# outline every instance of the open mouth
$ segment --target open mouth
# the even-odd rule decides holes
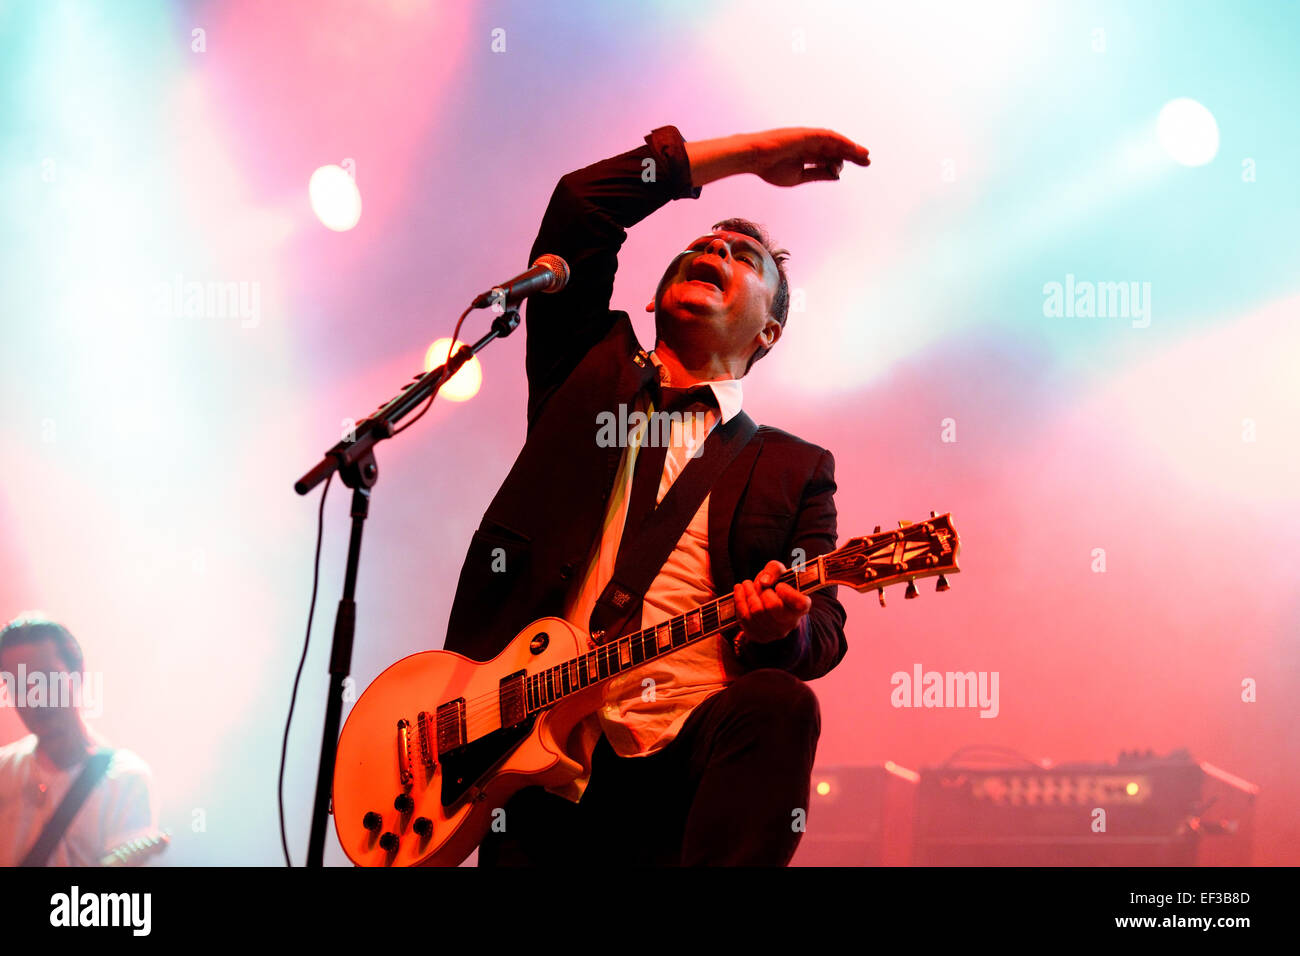
[[[686,280],[710,285],[720,292],[725,291],[726,276],[721,267],[702,256],[692,261],[686,272]]]

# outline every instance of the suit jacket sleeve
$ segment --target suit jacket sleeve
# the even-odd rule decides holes
[[[625,231],[674,198],[699,198],[701,187],[692,187],[690,168],[682,136],[674,126],[664,126],[647,135],[645,145],[564,175],[555,187],[530,254],[529,262],[548,252],[563,257],[570,267],[570,279],[561,292],[530,297],[526,306],[526,369],[529,386],[528,421],[530,429],[547,397],[563,382],[586,354],[610,330],[616,315],[609,308],[619,249],[627,237]]]
[[[739,658],[749,668],[771,667],[786,670],[804,680],[811,680],[826,674],[838,664],[848,650],[844,630],[846,614],[836,595],[837,587],[831,586],[811,593],[812,607],[797,628],[783,638],[765,644],[743,641]],[[817,557],[835,549],[837,537],[834,470],[834,459],[829,451],[824,451],[803,491],[793,534],[791,552],[801,549],[806,561],[810,563]]]

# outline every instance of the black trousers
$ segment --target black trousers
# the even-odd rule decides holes
[[[803,681],[780,669],[759,669],[743,675],[693,709],[677,736],[664,749],[645,757],[620,758],[603,735],[594,750],[591,777],[578,805],[535,786],[523,789],[507,802],[500,832],[489,832],[479,849],[479,866],[716,865],[788,865],[797,847],[806,822],[811,774],[821,725],[817,697]]]

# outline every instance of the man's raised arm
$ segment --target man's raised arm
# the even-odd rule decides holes
[[[675,126],[663,126],[649,134],[643,146],[564,175],[555,188],[528,261],[547,253],[559,255],[570,265],[569,283],[558,293],[531,297],[526,307],[526,367],[529,384],[528,417],[530,428],[547,396],[560,385],[587,352],[608,332],[616,316],[609,308],[618,254],[629,228],[672,199],[699,197],[702,185],[732,175],[750,172],[777,186],[792,186],[807,182],[838,179],[844,160],[869,166],[868,150],[827,129],[789,128],[685,143]]]
[[[548,252],[563,257],[570,267],[570,281],[559,293],[531,297],[526,307],[526,367],[529,385],[528,419],[530,427],[546,398],[568,375],[584,356],[609,330],[616,314],[609,310],[618,252],[626,238],[626,230],[674,198],[698,198],[701,189],[692,185],[689,163],[681,135],[673,125],[655,129],[640,147],[564,175],[554,190],[528,261]]]

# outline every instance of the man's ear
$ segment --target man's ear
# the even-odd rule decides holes
[[[764,346],[769,349],[773,347],[782,335],[783,331],[783,327],[775,319],[769,318],[761,333]]]
[[[652,313],[655,311],[655,302],[653,298],[645,307],[645,311]]]

